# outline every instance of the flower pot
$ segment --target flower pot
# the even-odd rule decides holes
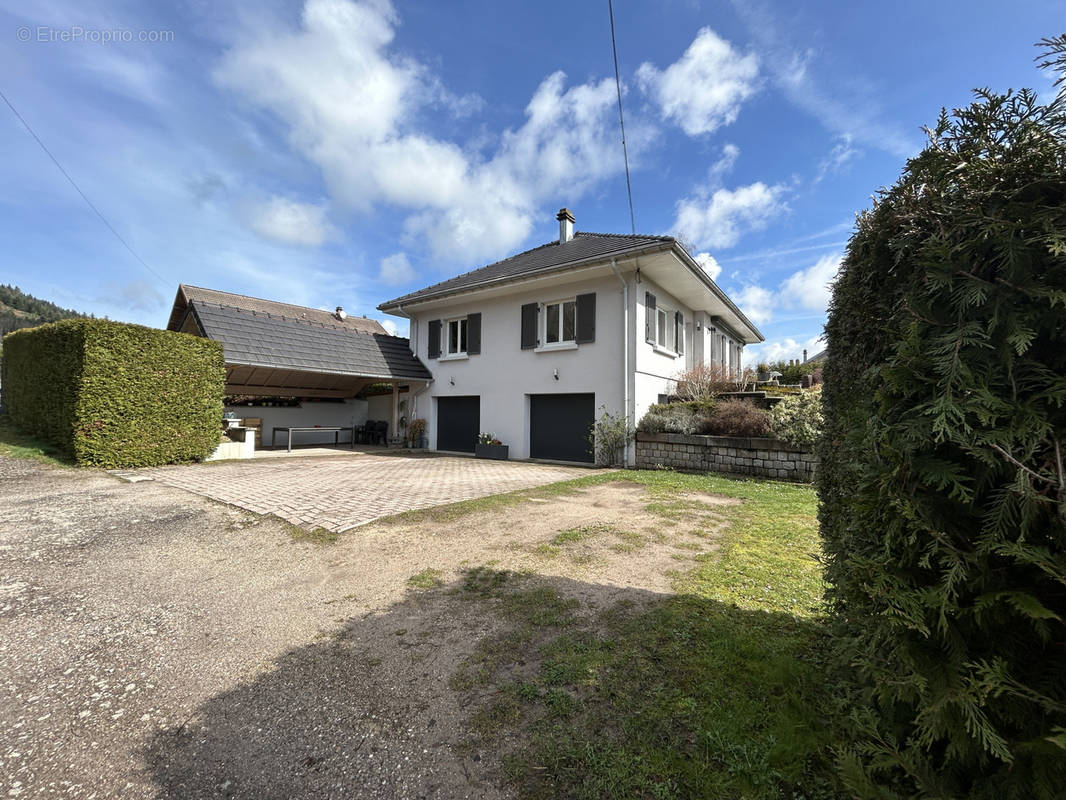
[[[509,445],[497,445],[477,443],[475,449],[475,457],[482,458],[500,460],[508,460]]]

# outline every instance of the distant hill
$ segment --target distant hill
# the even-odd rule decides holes
[[[18,287],[0,284],[0,337],[9,332],[22,328],[31,327],[70,318],[85,317],[86,315],[69,309],[65,309],[53,303],[39,299],[22,291]]]

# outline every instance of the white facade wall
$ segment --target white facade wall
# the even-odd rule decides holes
[[[614,414],[623,412],[623,368],[622,287],[615,277],[554,285],[550,288],[526,289],[504,297],[479,300],[476,295],[458,299],[444,307],[411,315],[411,346],[433,374],[435,380],[412,400],[411,418],[420,417],[427,419],[429,447],[436,449],[436,397],[480,395],[480,430],[493,433],[508,446],[511,459],[529,457],[529,394],[594,393],[597,416],[602,405]],[[578,345],[570,350],[521,350],[521,305],[534,302],[546,303],[592,292],[596,294],[596,341]],[[428,321],[463,316],[471,313],[481,313],[481,353],[453,360],[428,358]]]
[[[407,418],[421,417],[427,419],[429,447],[436,450],[436,397],[480,395],[480,430],[493,433],[510,448],[510,458],[529,458],[529,394],[594,393],[597,417],[604,408],[612,413],[622,413],[627,394],[629,418],[634,425],[661,394],[673,393],[678,375],[698,363],[716,363],[731,367],[739,365],[740,344],[715,326],[707,313],[697,312],[653,282],[631,271],[622,274],[628,285],[628,331],[623,333],[623,288],[616,276],[558,284],[551,288],[517,290],[514,294],[488,299],[471,294],[430,310],[409,311],[411,348],[433,374],[435,380],[411,398]],[[528,303],[547,303],[590,292],[596,292],[596,341],[565,350],[521,350],[521,305]],[[430,359],[428,352],[428,322],[464,316],[473,313],[482,313],[481,353],[456,359]],[[649,343],[646,339],[645,292],[655,294],[658,307],[684,314],[684,353],[680,354]],[[629,369],[625,369],[624,343],[628,337]]]

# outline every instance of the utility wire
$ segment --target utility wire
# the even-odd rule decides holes
[[[631,230],[634,235],[636,231],[634,210],[626,140],[625,135],[618,61],[615,37],[615,29],[613,13],[613,0],[608,0],[612,47],[613,54],[619,115],[624,159],[627,190],[631,223]]]
[[[90,200],[47,147],[41,139],[13,105],[4,93],[0,90],[0,97],[5,103],[59,170],[95,214],[144,269],[164,284],[169,286],[171,282],[158,273],[139,256]]]

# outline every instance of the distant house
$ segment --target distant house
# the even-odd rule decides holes
[[[180,284],[167,328],[209,338],[224,344],[227,395],[267,399],[270,404],[229,408],[240,416],[260,418],[269,443],[269,431],[276,426],[350,426],[363,424],[369,419],[389,421],[389,434],[397,432],[400,421],[400,396],[425,389],[433,376],[412,353],[407,339],[389,335],[377,321],[346,315],[340,307],[333,312]],[[375,393],[366,398],[367,387],[385,385],[388,394]],[[318,442],[333,441],[333,434],[318,436]],[[291,403],[276,402],[274,398],[299,398]],[[316,442],[314,435],[300,441]]]
[[[672,392],[678,373],[697,364],[715,364],[739,372],[745,345],[764,341],[760,332],[674,237],[574,232],[574,216],[565,208],[558,213],[558,240],[380,304],[379,310],[410,320],[410,348],[433,378],[412,388],[413,415],[427,418],[430,447],[445,451],[473,451],[478,432],[491,432],[510,446],[510,457],[591,462],[588,432],[601,407],[635,422],[660,395]]]

